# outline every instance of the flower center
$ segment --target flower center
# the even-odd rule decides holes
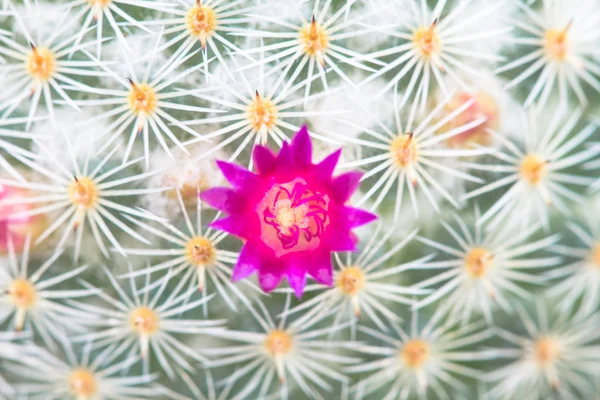
[[[553,338],[549,337],[542,337],[534,342],[534,356],[536,361],[542,366],[547,366],[555,363],[560,355],[560,346],[557,340]]]
[[[498,128],[499,118],[498,120],[499,109],[494,99],[488,94],[484,92],[479,92],[472,94],[465,92],[458,92],[445,106],[446,116],[457,110],[467,102],[473,100],[470,106],[443,126],[438,133],[444,133],[456,129],[473,122],[482,117],[487,117],[484,122],[447,139],[447,143],[452,147],[471,147],[472,143],[483,145],[489,144],[491,138],[487,130],[490,129],[494,130]]]
[[[77,399],[81,400],[93,398],[97,393],[97,382],[95,377],[93,373],[86,369],[76,369],[71,375],[69,380],[70,388],[72,393]]]
[[[205,266],[214,263],[215,259],[215,249],[211,241],[204,237],[196,237],[188,242],[186,246],[186,254],[190,263],[195,266]]]
[[[545,40],[544,46],[548,56],[555,61],[563,61],[567,58],[567,54],[569,45],[568,40],[568,31],[571,25],[570,21],[565,28],[559,30],[555,29],[551,29],[545,32],[544,38]]]
[[[155,90],[146,83],[140,84],[136,84],[130,80],[131,88],[128,97],[128,103],[132,112],[135,114],[141,114],[150,115],[157,109],[157,96]]]
[[[217,22],[216,14],[212,7],[203,6],[201,0],[197,0],[196,5],[189,10],[186,17],[186,22],[189,34],[199,39],[202,44],[202,48],[205,49],[207,40],[216,30]]]
[[[247,112],[247,119],[255,131],[259,131],[262,129],[271,129],[275,126],[277,119],[277,109],[271,100],[267,99],[262,99],[257,90],[255,98],[248,107]]]
[[[27,69],[29,73],[35,80],[45,82],[51,78],[56,70],[56,59],[54,53],[47,48],[39,47],[39,48],[32,45],[30,53],[27,60]]]
[[[75,177],[68,190],[70,199],[73,204],[79,207],[86,209],[93,208],[97,204],[98,198],[98,189],[95,183],[90,179],[86,177],[81,177],[79,178]]]
[[[465,256],[464,265],[467,272],[473,279],[480,278],[486,275],[489,269],[492,265],[493,255],[487,250],[483,248],[474,248]]]
[[[306,54],[312,57],[316,57],[318,62],[324,67],[324,58],[323,56],[328,46],[329,42],[327,33],[324,27],[317,23],[315,18],[313,15],[312,21],[301,29],[299,38],[302,48]]]
[[[427,58],[431,57],[439,53],[441,49],[440,39],[436,28],[437,20],[429,26],[422,26],[415,30],[413,34],[413,45],[421,56]]]
[[[97,7],[102,8],[107,6],[113,1],[111,0],[87,0],[89,4],[93,7]]]
[[[520,167],[520,172],[521,178],[531,185],[534,186],[540,183],[541,180],[546,176],[547,172],[547,162],[537,155],[533,154],[527,154],[521,162]]]
[[[360,268],[356,267],[349,267],[341,271],[337,280],[337,285],[340,291],[345,295],[354,296],[364,287],[365,283],[365,277],[363,273]]]
[[[590,260],[593,266],[594,267],[600,270],[600,243],[596,243],[592,248],[590,256]]]
[[[392,158],[396,165],[402,168],[406,168],[412,166],[416,162],[418,155],[418,149],[412,133],[401,134],[392,141],[390,149]]]
[[[321,236],[329,223],[328,211],[329,197],[324,194],[310,188],[303,178],[297,178],[292,181],[284,184],[275,184],[267,193],[256,209],[261,218],[261,238],[275,253],[277,257],[289,253],[299,251],[312,250],[319,245]]]
[[[410,368],[417,369],[423,366],[429,357],[430,353],[430,347],[428,343],[422,340],[416,339],[411,339],[405,343],[402,347],[401,352],[401,357],[405,365],[409,366]]]
[[[145,306],[141,306],[136,308],[131,312],[129,320],[131,326],[134,331],[141,335],[147,336],[157,331],[159,327],[159,317],[157,313],[153,310]]]
[[[267,336],[264,344],[268,352],[273,356],[281,355],[285,355],[289,353],[292,347],[293,343],[292,337],[287,332],[280,330],[272,330]]]
[[[37,293],[36,289],[33,284],[29,281],[24,279],[15,279],[12,283],[8,288],[6,292],[8,296],[16,308],[21,309],[28,309],[33,306],[35,302],[37,297]]]

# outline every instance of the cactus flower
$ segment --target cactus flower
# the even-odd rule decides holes
[[[312,163],[312,146],[308,131],[304,125],[289,143],[284,143],[278,155],[273,154],[267,147],[256,146],[253,153],[256,174],[235,164],[219,161],[218,166],[233,187],[212,188],[201,194],[201,198],[215,208],[228,213],[227,217],[215,221],[211,226],[240,237],[244,242],[239,259],[233,271],[232,280],[236,281],[245,278],[257,270],[260,287],[266,292],[273,290],[285,276],[297,297],[301,297],[305,287],[307,274],[320,283],[331,286],[333,271],[331,260],[331,252],[356,250],[357,238],[351,230],[372,221],[377,217],[366,211],[351,207],[348,203],[350,197],[357,188],[361,177],[361,172],[347,172],[336,177],[332,176],[342,150],[336,151],[317,164]]]

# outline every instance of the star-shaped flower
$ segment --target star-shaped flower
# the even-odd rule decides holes
[[[277,156],[264,146],[256,146],[253,155],[257,173],[251,172],[235,164],[218,162],[220,169],[233,188],[214,188],[202,193],[201,198],[214,207],[231,215],[213,223],[212,227],[226,231],[243,239],[245,243],[233,272],[232,280],[237,281],[257,271],[261,288],[267,292],[273,290],[285,275],[297,296],[303,295],[307,273],[320,283],[331,286],[333,271],[331,253],[337,251],[350,251],[356,249],[357,239],[350,230],[376,219],[375,215],[348,205],[348,200],[358,186],[361,176],[360,172],[349,172],[333,178],[332,173],[342,151],[333,153],[317,164],[312,164],[312,146],[307,128],[303,126],[290,143],[285,142]]]

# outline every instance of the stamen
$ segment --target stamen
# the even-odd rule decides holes
[[[309,189],[303,178],[299,178],[285,184],[277,184],[272,187],[256,210],[262,217],[263,228],[260,233],[263,241],[273,249],[278,256],[295,251],[311,250],[319,245],[321,236],[329,221],[327,210],[329,199],[326,195]]]

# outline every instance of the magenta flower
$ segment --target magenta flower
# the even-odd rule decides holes
[[[312,146],[307,129],[304,125],[289,144],[285,141],[277,157],[267,147],[255,146],[253,153],[257,174],[235,164],[219,161],[218,165],[226,178],[234,188],[212,188],[201,194],[202,199],[217,209],[226,212],[230,215],[212,223],[214,228],[226,231],[241,238],[245,243],[233,272],[232,281],[238,281],[257,271],[260,286],[266,292],[273,290],[285,276],[298,297],[302,296],[308,274],[320,283],[331,286],[333,271],[331,252],[356,250],[357,239],[351,230],[373,220],[377,217],[366,211],[349,206],[347,202],[358,186],[362,173],[350,172],[332,178],[332,174],[342,150],[336,151],[317,164],[312,164]]]

